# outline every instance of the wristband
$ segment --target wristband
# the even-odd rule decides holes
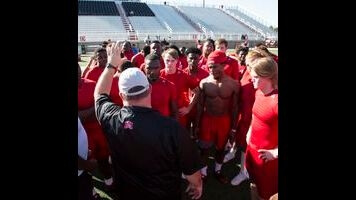
[[[107,63],[106,66],[106,68],[112,68],[116,70],[118,70],[116,69],[118,68],[113,65],[109,63]]]

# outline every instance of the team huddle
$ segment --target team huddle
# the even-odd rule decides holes
[[[204,183],[208,176],[213,176],[222,184],[238,185],[245,180],[250,179],[251,199],[273,199],[278,193],[278,56],[272,54],[264,44],[259,44],[251,49],[244,43],[236,47],[235,52],[227,55],[228,42],[222,38],[216,40],[208,39],[201,44],[187,49],[171,45],[163,47],[160,41],[152,41],[135,54],[129,41],[112,43],[106,42],[96,49],[92,58],[83,71],[78,64],[78,134],[78,162],[79,199],[101,199],[93,189],[90,172],[97,168],[104,175],[104,183],[107,191],[117,191],[121,199],[181,199],[181,181],[187,181],[188,185],[186,191],[192,199],[200,199],[204,190]],[[223,164],[235,157],[236,151],[241,151],[241,168],[239,173],[230,180],[222,171]],[[211,148],[215,148],[215,164],[212,174],[208,174],[208,159]]]

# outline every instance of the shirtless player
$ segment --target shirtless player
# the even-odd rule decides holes
[[[200,170],[204,179],[207,175],[207,162],[209,150],[210,147],[215,144],[216,149],[215,164],[215,176],[220,182],[224,184],[228,183],[228,179],[221,174],[221,167],[223,163],[224,155],[224,148],[228,140],[233,141],[236,130],[236,119],[238,111],[238,99],[240,87],[240,83],[228,76],[224,74],[224,63],[228,60],[226,55],[223,51],[216,50],[208,56],[207,64],[210,75],[202,80],[199,85],[199,92],[196,121],[196,124],[200,125],[196,130],[199,140],[199,146],[201,149],[201,154],[203,162],[206,166]]]

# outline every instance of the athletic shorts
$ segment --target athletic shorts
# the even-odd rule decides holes
[[[202,117],[200,127],[200,131],[198,136],[200,140],[204,143],[211,143],[215,144],[217,150],[224,150],[224,148],[228,139],[229,133],[231,129],[231,116],[229,115],[217,116],[212,116],[205,113],[204,113]]]

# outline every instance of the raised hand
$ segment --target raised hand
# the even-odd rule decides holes
[[[121,51],[121,42],[119,41],[115,42],[117,43],[113,43],[107,46],[107,50],[108,62],[109,63],[114,66],[117,67],[122,64],[123,60],[120,55]]]

